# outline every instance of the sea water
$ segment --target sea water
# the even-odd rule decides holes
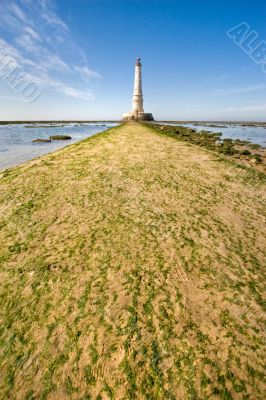
[[[83,123],[77,124],[73,123],[57,124],[36,124],[34,123],[20,124],[0,125],[0,169],[5,169],[9,167],[17,165],[37,157],[54,151],[98,133],[102,132],[118,124],[107,122],[102,122],[100,123]],[[43,143],[33,142],[34,139],[47,139],[53,135],[66,135],[71,136],[71,140],[52,141]]]

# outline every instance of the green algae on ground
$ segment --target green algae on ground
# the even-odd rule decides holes
[[[165,125],[153,123],[142,123],[150,127],[157,132],[162,132],[179,140],[193,144],[197,146],[203,147],[221,154],[238,159],[245,164],[251,166],[252,162],[259,165],[258,170],[266,174],[266,150],[259,145],[237,139],[235,140],[228,138],[221,138],[222,134],[216,132],[201,130],[203,131],[196,131],[195,129],[177,125]],[[255,150],[260,150],[259,154],[255,154]],[[254,169],[254,164],[252,166]]]

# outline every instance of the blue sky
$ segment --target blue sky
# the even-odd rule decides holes
[[[142,57],[143,67],[144,110],[153,113],[156,119],[201,120],[266,120],[266,74],[259,63],[255,63],[249,56],[227,36],[226,32],[244,21],[258,34],[258,41],[266,40],[266,2],[261,0],[248,1],[230,0],[189,0],[183,1],[163,0],[0,0],[0,54],[9,56],[40,88],[41,95],[32,103],[24,102],[20,95],[14,91],[0,75],[0,120],[61,119],[119,119],[122,113],[130,110],[133,86],[134,61],[137,56]]]

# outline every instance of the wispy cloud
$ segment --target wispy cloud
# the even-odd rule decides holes
[[[94,94],[90,86],[93,79],[100,77],[100,74],[92,69],[88,64],[86,53],[72,37],[70,30],[65,21],[62,20],[57,13],[53,0],[18,0],[14,1],[6,0],[1,0],[0,9],[0,45],[1,53],[11,56],[25,71],[33,79],[41,85],[44,90],[48,88],[69,97],[87,100],[93,99]],[[81,60],[78,66],[76,60]]]
[[[18,18],[21,22],[25,23],[29,23],[28,22],[27,18],[25,14],[22,10],[17,4],[13,2],[8,5],[8,8],[14,16]]]
[[[253,92],[262,90],[266,89],[266,84],[262,83],[262,84],[251,85],[249,86],[236,88],[224,89],[217,89],[215,90],[215,94],[222,95],[231,95],[245,93]]]
[[[86,78],[88,79],[95,78],[99,78],[101,77],[100,74],[85,66],[86,67],[83,67],[75,66],[74,69]]]
[[[28,26],[27,25],[24,29],[25,33],[29,35],[35,40],[40,40],[40,36],[39,35],[35,30]]]
[[[52,1],[41,0],[37,0],[37,3],[40,5],[42,14],[41,14],[43,19],[47,21],[48,24],[52,25],[56,25],[60,27],[65,31],[68,32],[68,28],[65,22],[60,18],[58,16],[51,8],[51,5],[54,4],[50,2]]]
[[[15,61],[19,63],[19,64],[23,64],[23,66],[28,66],[35,67],[36,63],[32,61],[26,57],[23,56],[20,51],[13,46],[8,43],[3,39],[0,38],[0,47],[1,53],[2,53],[11,57],[15,59]]]

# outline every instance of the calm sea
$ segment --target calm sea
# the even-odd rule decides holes
[[[0,125],[0,169],[4,169],[13,166],[17,165],[34,158],[54,151],[63,147],[89,137],[97,133],[104,131],[118,124],[107,122],[100,123],[91,123],[77,124],[73,123],[61,124],[53,124],[53,127],[42,127],[35,124]],[[39,138],[44,139],[57,134],[71,136],[72,140],[54,141],[46,143],[33,143],[32,140]],[[50,126],[52,124],[46,124]]]

